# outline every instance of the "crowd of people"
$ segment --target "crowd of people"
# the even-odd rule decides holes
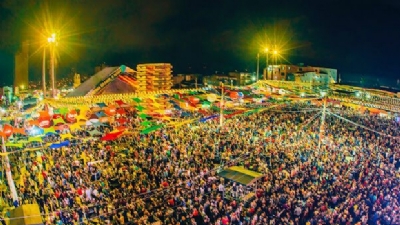
[[[151,224],[156,223],[170,225],[212,225],[305,224],[309,225],[330,224],[382,224],[389,225],[400,224],[400,183],[399,124],[395,120],[364,114],[348,109],[328,109],[325,121],[325,134],[320,137],[320,125],[321,108],[315,108],[305,103],[292,103],[249,115],[238,115],[228,120],[220,128],[218,120],[186,124],[177,128],[167,126],[150,134],[140,134],[138,128],[143,120],[134,113],[127,115],[130,134],[110,142],[103,142],[97,139],[85,139],[87,131],[79,131],[75,136],[82,137],[71,142],[70,146],[57,149],[43,149],[35,153],[25,152],[13,154],[13,163],[21,175],[16,184],[20,198],[18,204],[39,204],[45,224]],[[261,181],[248,186],[219,177],[217,172],[234,165],[259,172],[264,175]],[[10,193],[5,193],[3,197],[10,205],[14,204]],[[93,128],[105,133],[107,128],[101,128]],[[342,117],[355,122],[348,124]]]

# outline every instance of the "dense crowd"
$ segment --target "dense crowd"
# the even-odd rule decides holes
[[[306,104],[291,104],[280,108],[248,115],[239,115],[225,121],[223,128],[219,127],[219,120],[214,120],[177,127],[167,127],[146,135],[140,134],[137,129],[142,121],[133,113],[128,116],[130,134],[111,142],[104,142],[94,139],[85,139],[88,131],[79,131],[80,139],[72,141],[70,146],[57,149],[44,149],[34,156],[28,152],[15,154],[14,158],[23,182],[16,182],[20,198],[19,204],[38,203],[46,224],[151,224],[158,221],[162,224],[198,225],[207,224],[227,225],[232,224],[305,224],[309,225],[330,224],[382,224],[389,225],[400,224],[399,145],[399,124],[393,120],[364,114],[347,109],[329,109],[328,111],[355,122],[348,123],[336,116],[328,114],[326,118],[326,134],[320,138],[320,110],[309,110],[310,106]],[[219,177],[218,172],[227,167],[235,165],[259,172],[264,175],[261,181],[248,187]],[[11,195],[5,194],[4,198],[12,205]],[[110,129],[101,127],[96,129],[103,133]],[[370,129],[365,129],[354,124],[360,124]]]
[[[343,101],[365,107],[371,108],[375,108],[388,111],[400,113],[400,99],[396,97],[385,97],[381,95],[379,96],[363,96],[361,97],[345,95],[338,95],[334,96],[331,96],[331,98],[341,101]]]

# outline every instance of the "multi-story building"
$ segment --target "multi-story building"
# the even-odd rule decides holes
[[[254,83],[256,80],[256,76],[254,73],[244,72],[230,72],[226,75],[222,75],[220,74],[208,76],[203,78],[203,81],[205,85],[219,85],[220,82],[223,82],[225,85],[242,86],[248,85]]]
[[[137,69],[136,78],[138,82],[138,91],[149,91],[164,90],[170,90],[173,84],[172,73],[172,65],[168,63],[149,63],[147,64],[138,64]]]
[[[21,47],[19,51],[15,54],[15,61],[14,80],[14,89],[20,90],[28,87],[29,77],[28,79],[29,63],[29,43],[30,42],[27,41],[23,42]]]
[[[273,65],[269,66],[268,72],[267,79],[272,80],[280,80],[293,81],[303,82],[326,83],[337,83],[337,69],[333,69],[321,67],[306,66],[299,64],[301,65]]]

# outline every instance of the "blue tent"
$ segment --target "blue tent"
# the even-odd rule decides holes
[[[182,110],[181,107],[177,106],[179,105],[174,104],[173,107],[178,110]]]
[[[202,118],[201,117],[200,122],[206,122],[206,121],[211,119],[218,118],[218,115],[213,115],[208,117]]]
[[[182,112],[181,116],[182,115],[184,117],[189,117],[191,114],[187,112]]]
[[[107,117],[107,115],[102,111],[98,111],[97,113],[96,111],[96,116],[99,118],[103,117]]]
[[[56,148],[60,148],[65,146],[69,146],[70,142],[68,141],[63,141],[65,142],[56,143],[52,143],[54,144],[50,145],[50,148],[54,148],[52,149]]]
[[[105,103],[97,103],[95,104],[101,108],[103,108],[107,106]]]

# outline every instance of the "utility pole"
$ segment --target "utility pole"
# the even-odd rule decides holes
[[[224,99],[224,84],[225,83],[221,82],[221,94],[220,109],[220,126],[222,129],[223,123],[223,118],[224,120],[223,115]]]

